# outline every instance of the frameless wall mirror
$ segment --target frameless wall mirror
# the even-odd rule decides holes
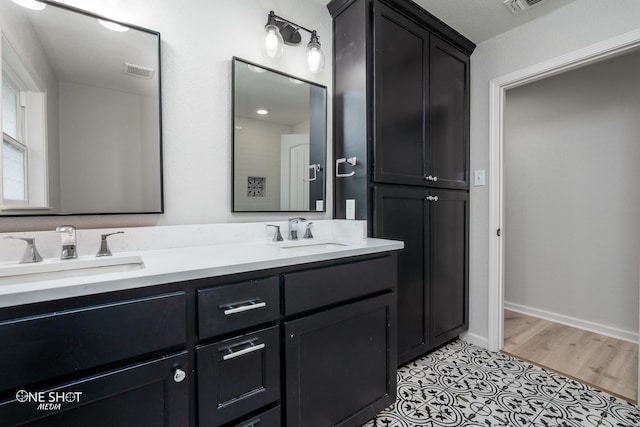
[[[19,0],[3,0],[0,4],[1,55],[2,59],[1,116],[3,134],[0,168],[0,214],[13,216],[32,215],[158,213],[163,211],[160,96],[160,37],[156,32],[120,23],[51,1]]]
[[[233,212],[325,211],[326,113],[326,88],[234,57],[233,62],[234,97],[233,134]]]

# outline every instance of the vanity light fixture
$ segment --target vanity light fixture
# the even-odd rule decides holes
[[[110,30],[117,32],[125,32],[129,30],[129,28],[120,24],[111,21],[100,19],[98,19],[98,21],[101,25]]]
[[[310,34],[310,40],[307,46],[307,68],[311,73],[318,74],[323,70],[325,61],[317,33],[315,30],[310,30],[276,15],[273,11],[270,11],[265,29],[266,33],[264,41],[263,52],[267,57],[275,59],[282,56],[284,44],[291,45],[297,45],[301,43],[302,38],[300,34],[300,30],[304,30]]]
[[[11,0],[15,3],[26,8],[33,10],[41,10],[45,9],[46,5],[46,3],[34,0]]]

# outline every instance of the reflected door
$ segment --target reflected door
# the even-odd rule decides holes
[[[308,179],[309,167],[309,135],[305,134],[290,134],[281,136],[281,210],[288,211],[305,210],[309,210],[309,183]]]

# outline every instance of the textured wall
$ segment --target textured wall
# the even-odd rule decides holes
[[[165,215],[141,215],[50,218],[26,218],[4,219],[0,220],[0,231],[50,229],[63,222],[70,222],[80,227],[115,227],[139,225],[209,223],[284,219],[288,214],[231,214],[231,57],[236,56],[328,86],[328,100],[332,95],[332,27],[330,15],[322,2],[307,0],[62,0],[62,2],[111,18],[159,31],[162,39],[162,94],[164,161]],[[305,42],[295,47],[286,46],[282,59],[272,61],[262,57],[261,47],[267,15],[270,10],[299,24],[318,31],[326,60],[324,71],[318,75],[309,74],[304,65]],[[331,218],[332,206],[329,201],[326,213],[306,215],[314,219]],[[328,132],[328,159],[332,158],[332,132]],[[328,127],[332,126],[331,102],[328,106]],[[332,186],[329,182],[327,200],[332,201]],[[327,176],[333,176],[330,161],[327,167]]]

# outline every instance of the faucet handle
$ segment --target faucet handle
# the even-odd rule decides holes
[[[311,227],[310,226],[314,223],[312,222],[308,222],[306,226],[306,229],[303,239],[311,239],[314,237],[311,231]]]
[[[269,227],[273,227],[275,228],[275,232],[274,236],[272,240],[275,241],[283,241],[283,238],[280,231],[280,226],[276,225],[268,224],[265,226]]]
[[[10,236],[6,236],[5,239],[9,239],[22,240],[26,242],[27,246],[23,255],[19,263],[28,263],[39,262],[43,260],[36,248],[35,242],[35,238],[25,237]]]
[[[109,256],[113,255],[112,254],[108,246],[107,238],[112,235],[117,234],[124,234],[124,231],[118,231],[112,233],[102,234],[101,237],[100,249],[96,255],[96,257]]]

